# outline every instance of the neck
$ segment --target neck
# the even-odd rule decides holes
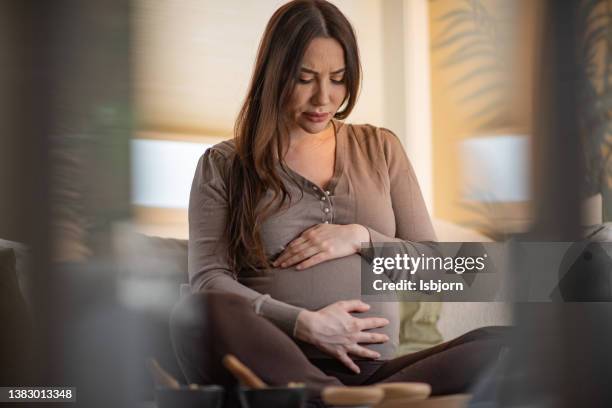
[[[330,122],[328,126],[322,131],[318,133],[314,134],[309,133],[300,128],[290,132],[289,135],[289,142],[290,148],[297,146],[308,144],[307,145],[315,144],[317,145],[325,142],[329,140],[329,138],[334,136],[334,125]]]

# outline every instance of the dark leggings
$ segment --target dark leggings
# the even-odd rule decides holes
[[[483,370],[497,359],[504,344],[506,327],[488,327],[474,330],[455,339],[424,350],[384,361],[366,360],[356,360],[362,371],[356,375],[334,358],[309,360],[294,341],[271,322],[255,313],[247,300],[235,295],[224,293],[209,292],[195,294],[185,297],[176,305],[171,318],[171,335],[179,363],[189,383],[233,385],[237,382],[222,365],[221,360],[225,354],[231,353],[249,367],[269,385],[285,385],[289,382],[305,382],[311,396],[316,396],[323,387],[333,385],[364,385],[382,382],[414,381],[429,383],[432,387],[432,395],[459,393],[468,391]]]

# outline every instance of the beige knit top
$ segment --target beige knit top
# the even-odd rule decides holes
[[[399,242],[409,252],[415,252],[418,241],[436,241],[435,235],[412,167],[398,138],[389,130],[368,125],[353,125],[333,120],[336,136],[336,151],[334,173],[330,182],[323,191],[311,182],[292,170],[282,171],[279,164],[280,173],[292,197],[289,207],[273,215],[263,225],[262,237],[267,255],[272,259],[278,255],[284,247],[308,228],[319,223],[361,224],[370,231],[370,246],[384,242]],[[189,209],[189,277],[193,290],[219,290],[238,294],[250,300],[256,312],[270,320],[289,335],[293,335],[296,318],[302,308],[316,310],[337,301],[361,298],[361,257],[366,256],[368,251],[321,263],[305,270],[274,268],[268,271],[240,270],[234,274],[227,261],[227,243],[224,233],[227,220],[227,182],[232,158],[235,153],[233,141],[229,140],[218,144],[207,150],[199,160],[191,191]],[[399,336],[399,310],[396,302],[370,302],[371,308],[367,313],[355,313],[356,317],[386,317],[391,323],[375,331],[387,334],[391,340],[382,344],[373,344],[368,347],[381,353],[383,359],[393,358],[397,349]],[[298,342],[307,356],[313,358],[329,357],[310,345]]]

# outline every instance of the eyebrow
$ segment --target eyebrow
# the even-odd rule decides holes
[[[318,72],[304,67],[301,67],[301,71],[302,71],[313,74],[318,74]],[[332,75],[341,73],[345,71],[346,69],[347,68],[342,68],[335,71],[331,72]]]

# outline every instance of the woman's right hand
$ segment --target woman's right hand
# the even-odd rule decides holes
[[[362,346],[358,343],[382,343],[388,341],[389,337],[384,334],[363,331],[385,326],[390,323],[387,319],[378,317],[360,318],[353,317],[349,312],[365,312],[371,307],[360,300],[348,300],[333,303],[317,311],[304,310],[299,313],[296,324],[295,333],[296,338],[314,345],[323,351],[337,358],[350,369],[357,373],[361,371],[348,354],[356,356],[375,359],[380,357],[379,353]]]

